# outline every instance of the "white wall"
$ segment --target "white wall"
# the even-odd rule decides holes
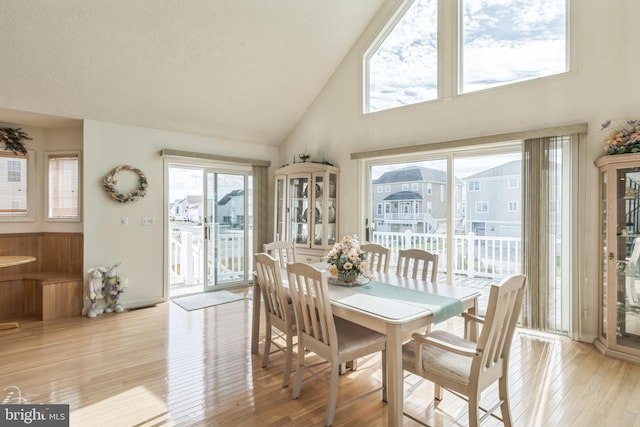
[[[265,160],[270,160],[273,164],[277,158],[277,147],[210,138],[179,133],[86,120],[84,126],[83,174],[84,186],[84,256],[85,270],[95,266],[106,266],[122,262],[119,272],[128,278],[129,287],[122,296],[121,300],[125,307],[144,306],[163,301],[165,297],[165,263],[163,250],[165,229],[164,163],[159,153],[162,148]],[[122,204],[110,199],[102,186],[103,179],[115,166],[130,165],[142,170],[149,182],[148,195],[132,203]],[[152,226],[141,226],[142,216],[155,217],[156,223]],[[129,218],[129,226],[121,226],[120,220],[124,216]],[[117,188],[124,191],[131,189],[124,182]]]
[[[608,118],[640,118],[640,83],[636,73],[640,66],[640,58],[636,53],[640,27],[634,23],[634,17],[640,16],[640,2],[632,0],[573,0],[571,6],[572,70],[567,74],[367,115],[361,114],[362,96],[362,55],[400,1],[388,2],[356,43],[296,128],[280,147],[280,163],[290,162],[293,154],[307,150],[314,160],[326,155],[327,159],[341,168],[340,221],[342,234],[362,232],[358,210],[362,201],[353,189],[360,176],[359,163],[350,159],[350,153],[381,148],[389,148],[587,122],[589,130],[584,167],[586,171],[586,188],[594,190],[584,194],[586,210],[582,213],[585,226],[580,232],[582,243],[581,254],[585,267],[577,279],[581,312],[586,313],[577,338],[590,342],[597,334],[598,239],[598,173],[592,161],[603,154],[603,135],[600,131],[600,124]]]

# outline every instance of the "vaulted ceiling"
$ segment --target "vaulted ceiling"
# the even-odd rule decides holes
[[[75,0],[46,1],[38,0],[3,0],[0,4],[0,122],[48,126],[62,125],[67,122],[52,120],[49,116],[74,119],[89,119],[274,145],[283,141],[315,98],[385,0],[119,0],[97,1]]]

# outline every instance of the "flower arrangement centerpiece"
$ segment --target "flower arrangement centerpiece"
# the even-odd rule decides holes
[[[346,282],[354,282],[360,275],[365,273],[368,269],[368,264],[366,260],[367,256],[365,252],[361,249],[356,235],[352,236],[345,236],[341,241],[334,244],[333,248],[329,251],[327,260],[329,273],[334,277]]]
[[[601,130],[607,129],[611,129],[611,131],[605,139],[606,144],[604,148],[608,155],[640,152],[640,120],[630,120],[626,121],[626,126],[622,126],[617,129],[612,126],[611,120],[608,120],[602,124]]]

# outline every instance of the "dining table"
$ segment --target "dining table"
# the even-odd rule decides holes
[[[477,315],[479,292],[473,288],[444,284],[432,283],[418,279],[401,277],[393,273],[375,273],[368,278],[355,283],[346,284],[331,278],[327,280],[333,314],[386,335],[386,347],[388,426],[403,426],[404,377],[402,363],[402,343],[414,332],[427,330],[431,325],[458,315],[463,311]],[[259,285],[254,279],[253,288],[253,310],[251,351],[256,355],[259,351],[260,309],[261,293]],[[286,287],[287,277],[286,268],[282,270],[282,278]],[[314,264],[317,269],[325,269],[327,264]],[[475,330],[469,331],[469,339],[475,339]]]
[[[14,266],[28,263],[36,261],[36,257],[31,256],[10,255],[6,256],[0,256],[0,268]],[[5,322],[0,324],[0,330],[17,328],[20,325],[16,322]]]

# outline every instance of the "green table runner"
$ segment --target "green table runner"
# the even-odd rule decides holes
[[[422,291],[396,286],[381,282],[373,281],[365,285],[356,286],[351,289],[374,296],[385,298],[405,301],[420,304],[425,306],[433,313],[434,323],[438,323],[460,314],[463,310],[463,305],[461,301],[455,298],[433,294]]]

